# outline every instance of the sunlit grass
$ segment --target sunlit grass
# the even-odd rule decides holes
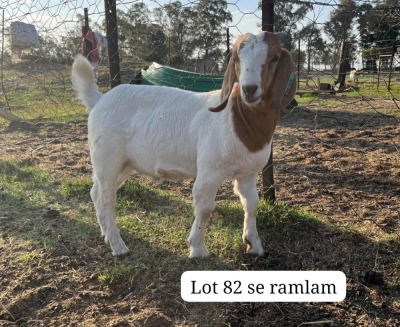
[[[80,120],[85,118],[86,114],[85,108],[77,100],[71,86],[69,70],[65,70],[58,72],[52,71],[37,73],[33,68],[27,69],[24,71],[5,70],[2,84],[3,88],[0,94],[0,102],[3,108],[21,119],[27,120],[38,119],[49,119],[60,122],[64,122]],[[8,122],[0,117],[0,126]]]

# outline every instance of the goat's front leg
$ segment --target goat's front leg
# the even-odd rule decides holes
[[[210,219],[213,210],[215,206],[215,197],[219,186],[221,182],[216,178],[214,179],[198,176],[193,187],[193,204],[195,216],[195,220],[192,226],[189,238],[190,253],[189,258],[205,258],[209,256],[209,252],[205,244],[205,230]]]
[[[256,175],[252,175],[250,176],[242,177],[235,180],[235,193],[239,196],[245,212],[243,231],[243,240],[247,245],[247,252],[248,252],[256,256],[261,256],[264,252],[257,230],[256,225],[256,219],[259,200],[256,184]]]

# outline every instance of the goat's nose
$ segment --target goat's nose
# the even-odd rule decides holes
[[[246,96],[250,96],[250,97],[254,95],[258,88],[258,86],[254,84],[250,85],[243,85],[242,88],[243,91]]]

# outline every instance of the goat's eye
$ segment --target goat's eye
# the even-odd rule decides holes
[[[273,57],[271,61],[271,62],[275,63],[278,62],[279,58],[279,56],[277,55]]]

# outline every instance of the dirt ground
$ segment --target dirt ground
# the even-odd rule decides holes
[[[399,111],[390,101],[377,103],[361,103],[343,108],[324,108],[312,105],[283,113],[274,140],[274,160],[276,195],[278,201],[288,206],[311,211],[338,229],[318,226],[310,222],[299,231],[286,230],[267,245],[265,258],[259,259],[247,258],[242,264],[251,270],[342,270],[346,273],[348,286],[346,300],[339,303],[254,303],[196,304],[186,303],[180,298],[179,277],[155,270],[151,276],[137,278],[130,282],[101,285],[92,272],[102,258],[102,251],[90,250],[86,253],[74,253],[67,243],[68,252],[54,254],[49,260],[53,267],[51,273],[40,266],[22,271],[20,267],[7,264],[22,245],[8,243],[6,247],[16,246],[11,252],[1,245],[0,274],[0,326],[26,325],[33,326],[302,326],[400,326],[400,134]],[[91,170],[87,147],[86,122],[61,124],[43,121],[28,123],[12,123],[0,130],[0,157],[6,159],[13,158],[22,164],[45,168],[55,174],[88,175]],[[137,175],[148,183],[173,190],[189,199],[191,182],[155,182]],[[233,196],[230,183],[225,183],[219,192],[218,199],[229,199]],[[4,238],[14,223],[3,218],[0,231]],[[148,282],[154,274],[164,274],[162,287]],[[370,109],[378,107],[386,109],[385,114]],[[57,211],[49,214],[57,224]],[[187,263],[183,259],[177,262],[184,267]]]

